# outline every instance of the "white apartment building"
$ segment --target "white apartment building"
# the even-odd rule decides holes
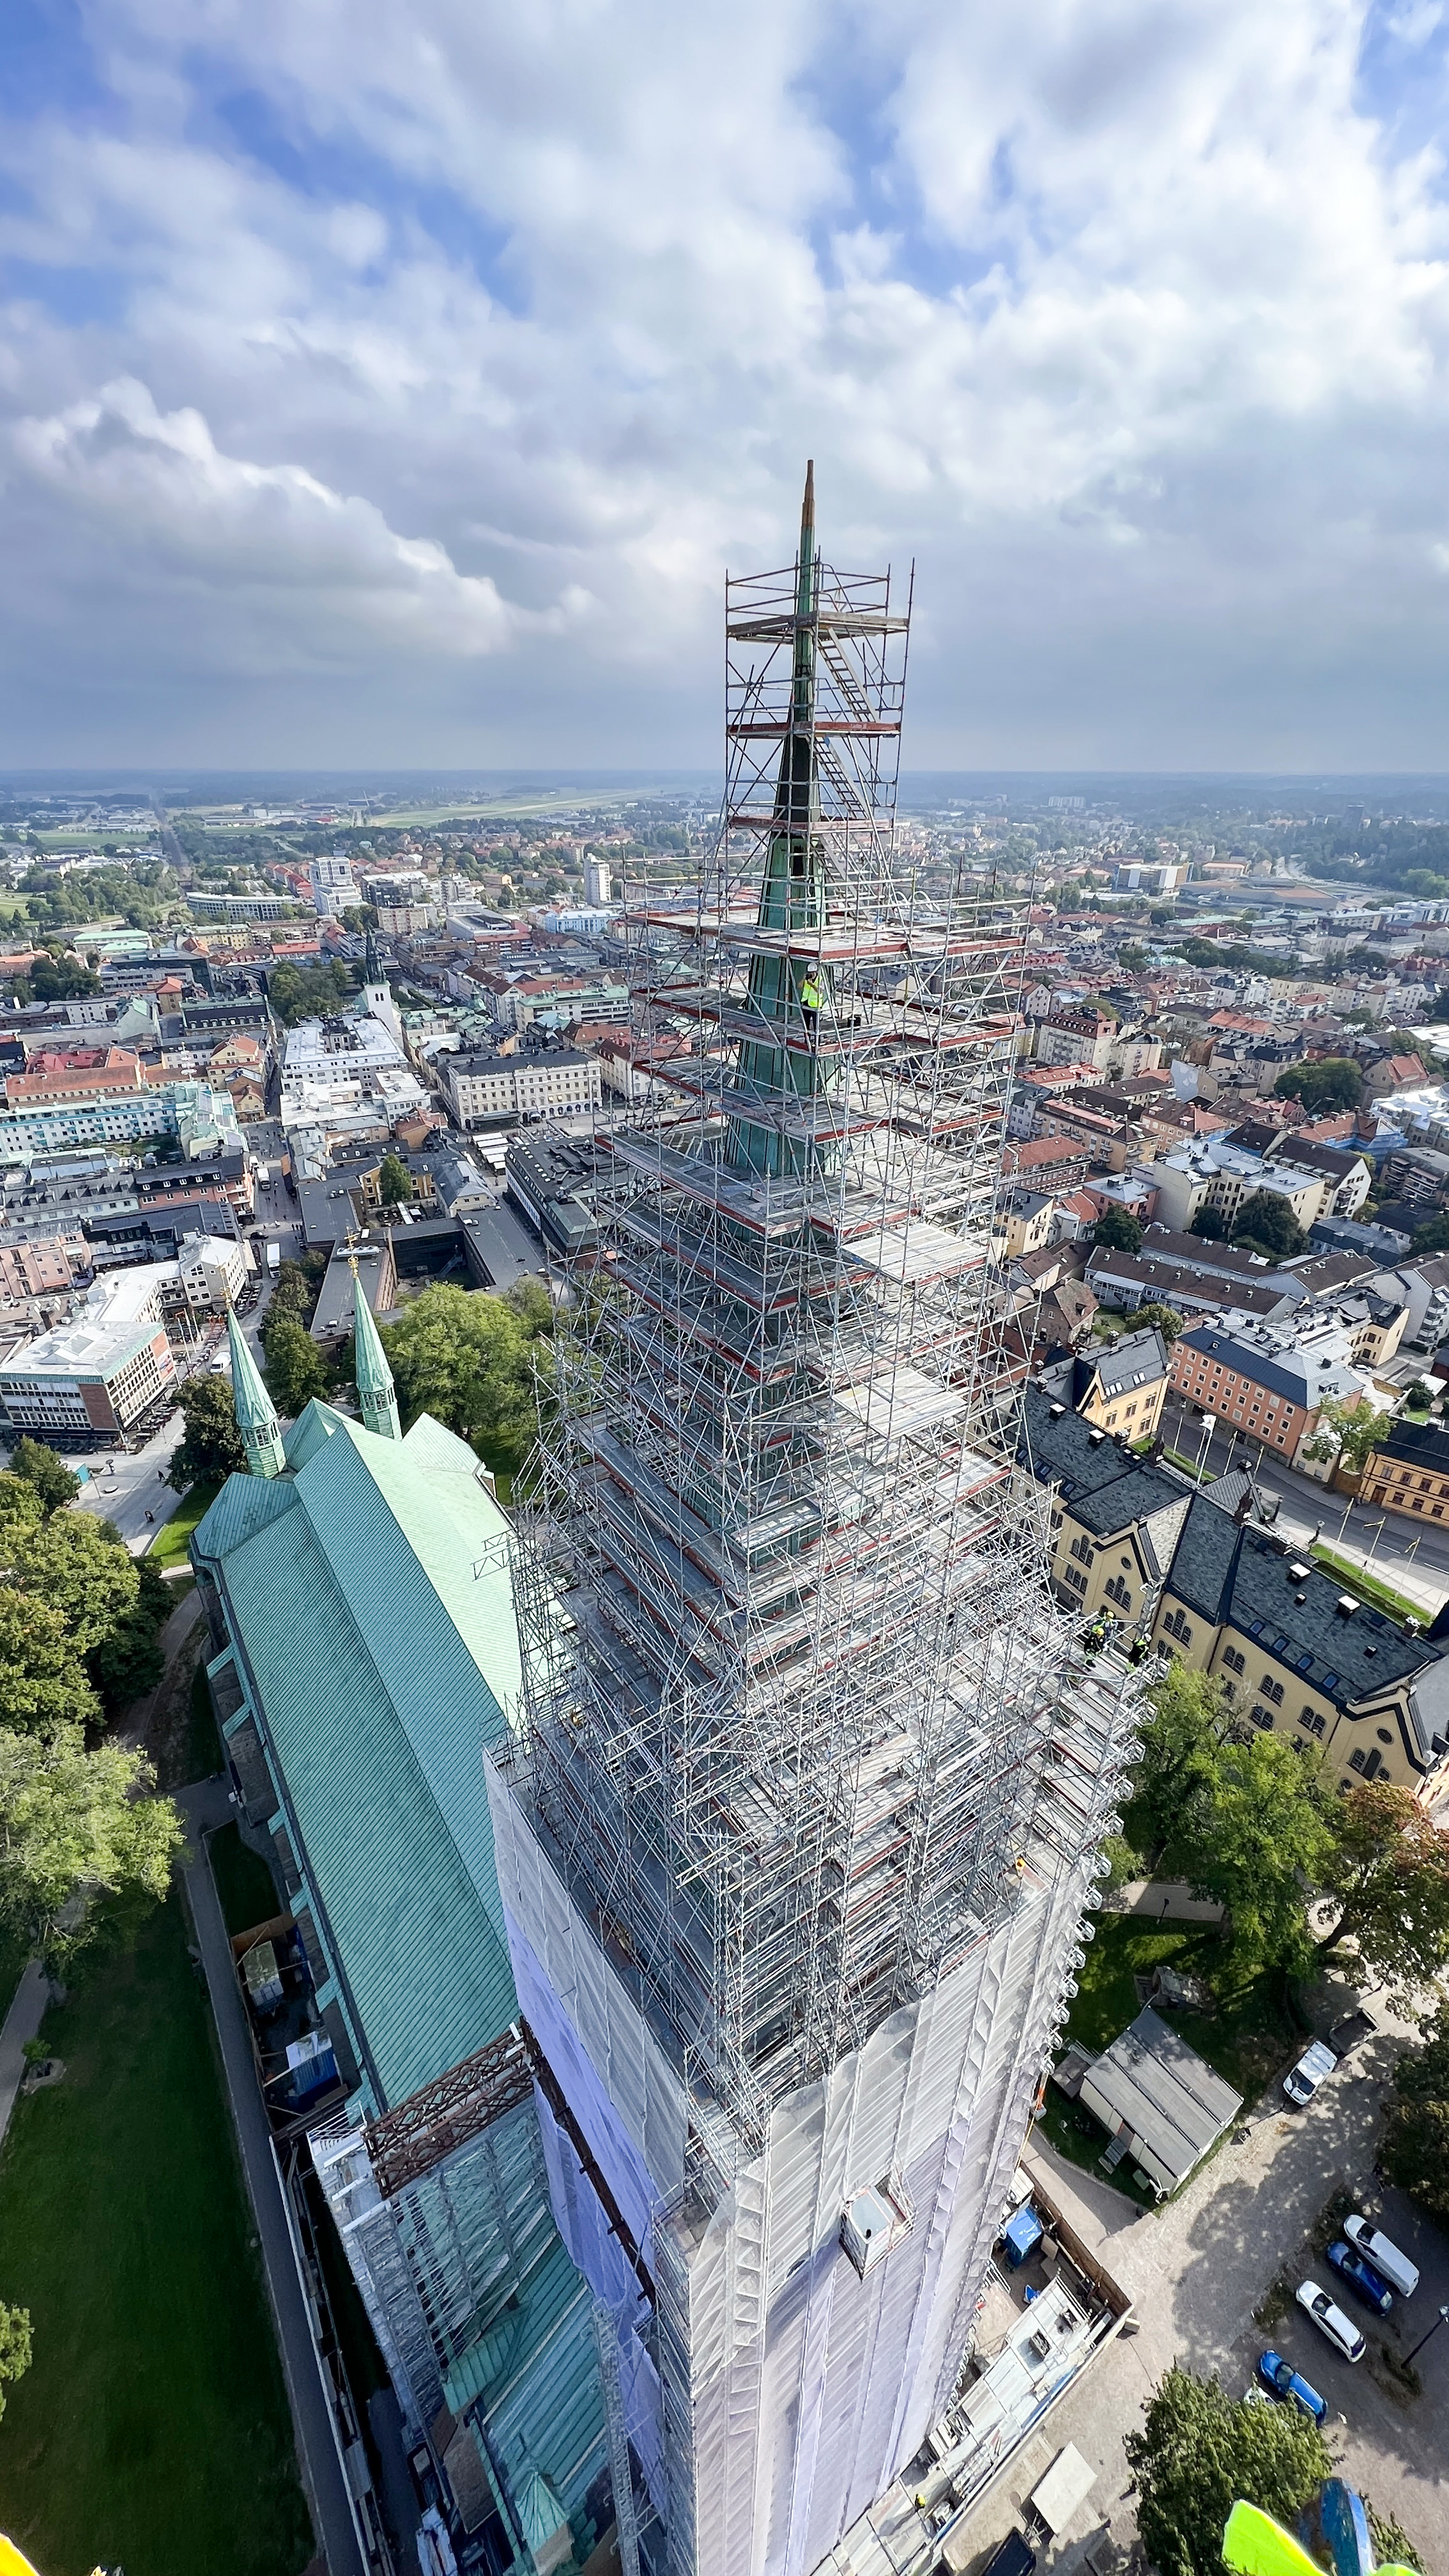
[[[67,1450],[114,1446],[164,1403],[175,1383],[175,1362],[162,1313],[163,1273],[174,1277],[175,1264],[155,1264],[117,1275],[89,1292],[85,1305],[71,1321],[8,1353],[0,1367],[0,1408],[10,1429]]]
[[[537,1053],[510,1055],[448,1055],[438,1068],[456,1123],[467,1131],[512,1117],[525,1120],[585,1113],[598,1108],[603,1097],[598,1059],[579,1051],[559,1048]]]
[[[585,899],[590,908],[606,907],[611,903],[612,881],[611,869],[608,860],[591,852],[585,859]]]
[[[351,861],[345,853],[335,853],[329,857],[313,858],[310,868],[310,886],[314,909],[319,916],[338,915],[343,909],[356,905],[358,897]]]
[[[1237,1223],[1243,1203],[1260,1190],[1284,1200],[1297,1224],[1306,1232],[1333,1201],[1337,1184],[1330,1176],[1301,1169],[1209,1137],[1173,1149],[1136,1172],[1157,1191],[1156,1219],[1180,1232],[1188,1231],[1201,1210],[1211,1206],[1229,1230]]]

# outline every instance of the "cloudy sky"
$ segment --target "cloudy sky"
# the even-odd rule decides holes
[[[694,766],[718,759],[721,573],[788,557],[805,455],[814,454],[825,550],[849,569],[917,559],[909,765],[1449,769],[1449,185],[1445,168],[1447,7],[1417,0],[795,0],[5,0],[0,59],[0,762]]]

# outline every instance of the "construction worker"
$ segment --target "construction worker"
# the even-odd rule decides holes
[[[799,986],[799,1001],[814,1045],[818,1036],[819,1016],[823,1002],[823,990],[817,971],[808,967]]]

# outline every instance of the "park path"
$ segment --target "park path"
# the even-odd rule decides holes
[[[26,2069],[24,2051],[27,2043],[37,2037],[52,1996],[48,1977],[39,1959],[31,1959],[24,1969],[0,2031],[0,2143],[4,2139]]]

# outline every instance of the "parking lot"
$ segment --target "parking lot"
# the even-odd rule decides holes
[[[1397,2514],[1430,2567],[1449,2567],[1449,2325],[1439,2327],[1416,2362],[1424,2393],[1414,2398],[1394,2383],[1381,2358],[1383,2347],[1407,2353],[1449,2299],[1449,2241],[1373,2175],[1381,2105],[1403,2037],[1383,2032],[1341,2065],[1306,2110],[1291,2112],[1275,2083],[1245,2117],[1246,2138],[1227,2141],[1169,2205],[1142,2214],[1103,2179],[1068,2164],[1035,2140],[1025,2156],[1093,2252],[1136,2301],[1133,2329],[1108,2347],[1008,2468],[970,2526],[977,2558],[1015,2523],[1017,2507],[1064,2443],[1073,2442],[1097,2473],[1092,2494],[1050,2556],[1052,2570],[1122,2563],[1135,2545],[1134,2509],[1123,2443],[1171,2363],[1218,2374],[1230,2392],[1245,2393],[1264,2347],[1284,2353],[1329,2402],[1326,2436],[1351,2479],[1369,2492],[1380,2512]],[[1337,2191],[1346,2191],[1422,2269],[1421,2287],[1381,2326],[1328,2267],[1311,2241],[1318,2216]],[[1371,2354],[1358,2366],[1343,2362],[1291,2300],[1294,2287],[1307,2276],[1326,2286],[1367,2337]],[[1253,2316],[1281,2276],[1287,2279],[1288,2304],[1266,2329]]]

